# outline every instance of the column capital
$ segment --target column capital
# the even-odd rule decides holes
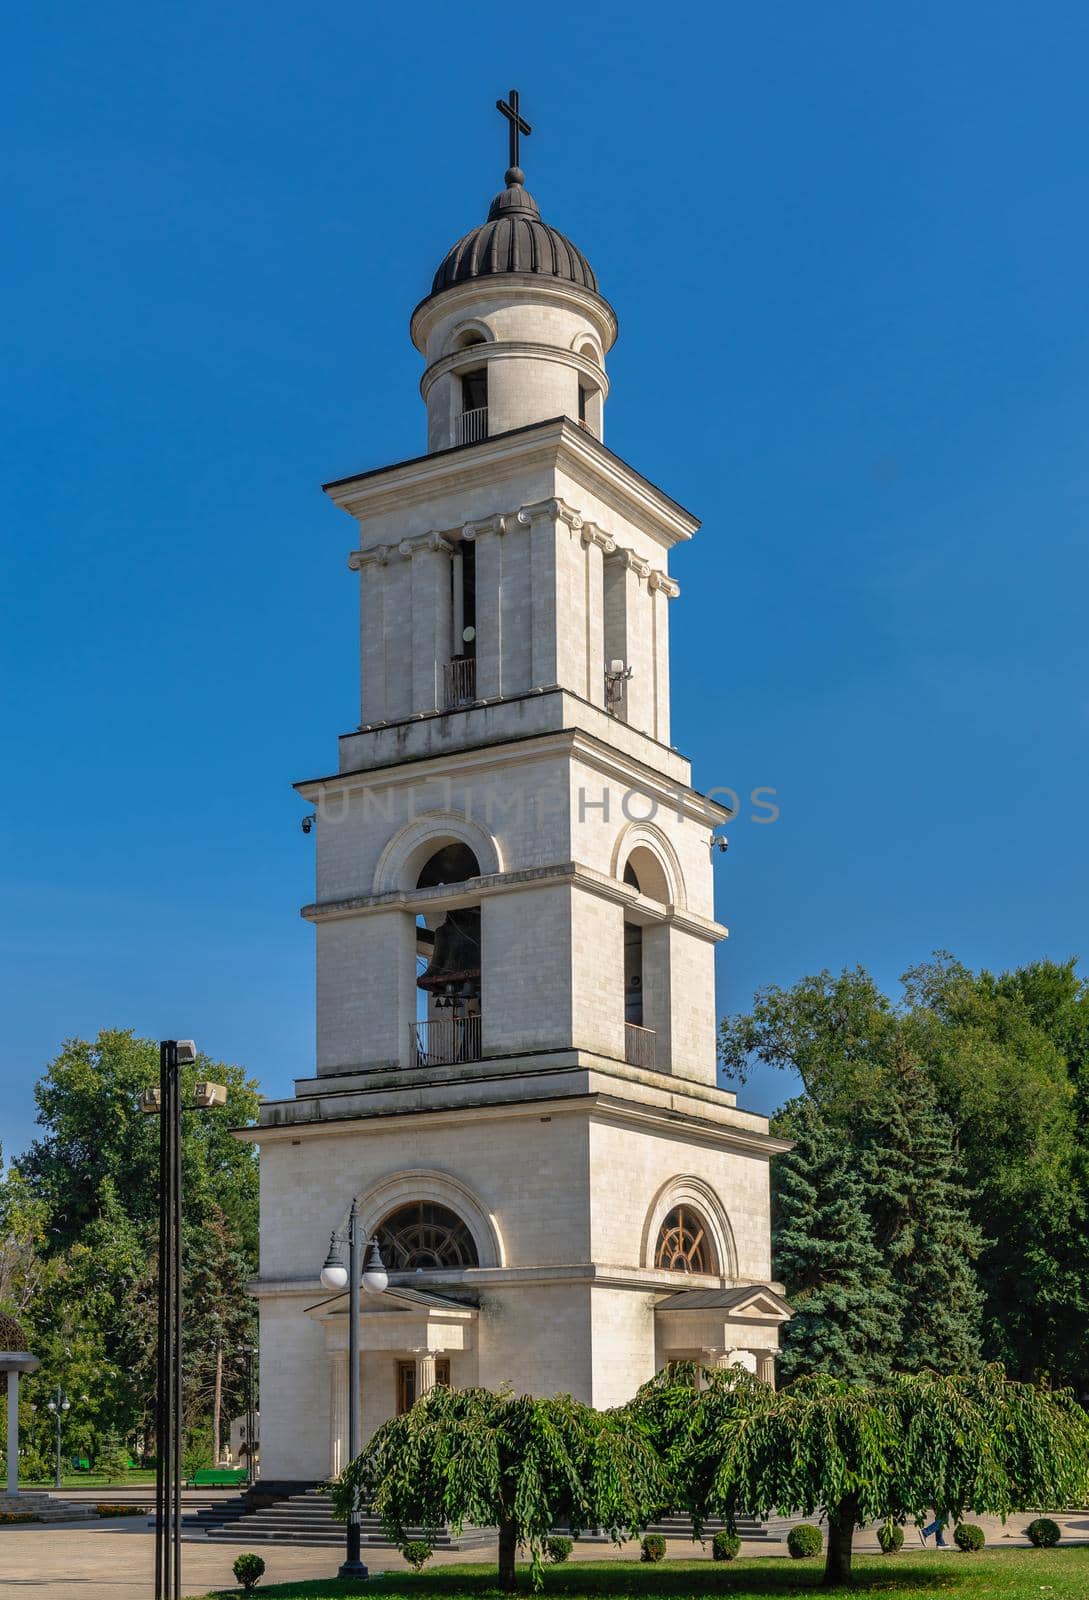
[[[580,536],[583,546],[597,545],[605,554],[612,554],[616,549],[616,540],[593,521],[585,521],[582,525]]]
[[[621,564],[636,574],[640,579],[645,580],[649,579],[652,569],[650,561],[640,556],[630,548],[617,546],[611,554],[611,560],[616,564]]]
[[[680,585],[661,569],[652,569],[649,574],[648,583],[651,590],[659,590],[669,599],[677,598],[680,593]]]
[[[348,558],[348,568],[353,571],[360,571],[364,566],[371,565],[386,566],[398,547],[390,545],[380,545],[368,550],[355,549],[350,552]]]
[[[464,541],[472,542],[482,535],[493,533],[500,536],[506,532],[507,520],[504,515],[497,514],[489,518],[467,523],[463,526],[461,536]]]
[[[531,526],[534,521],[544,519],[563,522],[577,532],[583,527],[582,516],[560,498],[554,497],[523,506],[517,513],[517,520],[524,526]]]

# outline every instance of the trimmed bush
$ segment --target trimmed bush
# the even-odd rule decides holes
[[[264,1560],[256,1554],[250,1553],[245,1553],[238,1556],[233,1563],[233,1574],[246,1591],[254,1590],[266,1569]]]
[[[986,1541],[984,1531],[977,1525],[961,1523],[954,1530],[954,1540],[959,1549],[967,1553],[981,1550],[984,1546]]]
[[[433,1548],[426,1540],[412,1540],[406,1542],[401,1548],[401,1553],[403,1557],[412,1567],[414,1571],[419,1572],[434,1553]]]
[[[98,1516],[108,1518],[147,1515],[147,1506],[128,1503],[98,1503],[95,1508]]]
[[[1025,1531],[1031,1543],[1038,1548],[1049,1548],[1058,1544],[1061,1537],[1061,1530],[1058,1524],[1048,1517],[1041,1517],[1033,1520],[1027,1527]]]
[[[573,1541],[570,1537],[559,1535],[552,1535],[545,1542],[545,1553],[548,1560],[554,1564],[562,1564],[569,1559],[573,1550]]]
[[[663,1560],[666,1554],[666,1540],[660,1535],[646,1535],[641,1542],[641,1561],[651,1563],[657,1563]]]
[[[713,1537],[712,1544],[712,1556],[715,1561],[730,1561],[736,1558],[740,1551],[741,1545],[740,1537],[724,1529],[716,1532]]]
[[[903,1545],[904,1539],[904,1531],[902,1526],[891,1521],[887,1521],[878,1530],[878,1541],[883,1554],[893,1554],[899,1552]]]
[[[790,1555],[797,1559],[811,1558],[820,1554],[823,1546],[823,1539],[819,1528],[811,1524],[801,1523],[792,1528],[788,1535],[787,1544]]]

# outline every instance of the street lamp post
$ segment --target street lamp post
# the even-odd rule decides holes
[[[256,1346],[248,1345],[242,1348],[246,1359],[246,1438],[247,1460],[247,1485],[252,1486],[255,1481],[255,1454],[256,1410],[254,1394],[254,1360],[258,1353]]]
[[[62,1415],[70,1410],[70,1401],[59,1384],[55,1392],[55,1397],[48,1401],[48,1410],[55,1415],[56,1431],[55,1458],[55,1489],[60,1490],[62,1486]]]
[[[180,1067],[196,1063],[197,1053],[193,1040],[166,1040],[161,1042],[159,1088],[146,1090],[141,1097],[141,1110],[160,1117],[158,1194],[159,1210],[156,1403],[155,1408],[156,1463],[156,1511],[155,1600],[181,1600],[182,1302],[181,1284],[182,1204],[181,1118],[183,1109],[180,1088]],[[226,1104],[226,1087],[208,1082],[197,1082],[191,1109],[205,1109]]]
[[[355,1197],[349,1209],[346,1227],[332,1234],[328,1256],[320,1275],[323,1287],[333,1290],[349,1289],[348,1457],[351,1462],[361,1451],[361,1407],[359,1361],[360,1284],[373,1293],[382,1293],[388,1285],[388,1274],[381,1257],[377,1238],[368,1239],[366,1259],[361,1261],[363,1241]],[[346,1558],[339,1570],[339,1577],[362,1579],[368,1577],[368,1569],[361,1559],[360,1508],[356,1500],[349,1515],[346,1533]],[[344,1264],[343,1247],[346,1233],[348,1247],[348,1266]]]

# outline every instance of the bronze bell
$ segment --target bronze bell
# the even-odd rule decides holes
[[[479,997],[481,974],[480,941],[480,908],[464,908],[450,911],[435,933],[433,947],[427,970],[416,980],[419,987],[433,994],[436,1007],[447,1007]]]

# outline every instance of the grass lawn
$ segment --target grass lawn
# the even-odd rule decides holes
[[[856,1556],[851,1587],[821,1588],[822,1560],[795,1561],[788,1557],[767,1557],[723,1563],[669,1559],[656,1566],[643,1565],[635,1558],[579,1564],[574,1562],[547,1570],[544,1594],[571,1600],[599,1596],[620,1600],[643,1596],[665,1600],[698,1600],[715,1595],[731,1596],[731,1600],[756,1600],[764,1596],[874,1594],[885,1600],[904,1600],[927,1595],[976,1597],[980,1600],[1085,1600],[1089,1593],[1089,1546],[1050,1550],[1022,1549],[989,1550],[971,1556],[953,1551],[924,1555]],[[257,1587],[254,1600],[328,1600],[349,1595],[403,1596],[421,1600],[467,1600],[500,1595],[493,1566],[450,1565],[416,1575],[408,1570],[380,1575],[361,1585],[331,1579]],[[220,1590],[205,1600],[225,1600],[241,1590]],[[523,1592],[529,1592],[528,1567],[521,1575]]]

